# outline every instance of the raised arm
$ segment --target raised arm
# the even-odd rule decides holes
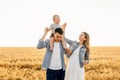
[[[70,45],[72,45],[74,41],[69,39],[65,37],[64,36],[64,40]]]
[[[46,28],[44,30],[44,34],[40,40],[39,41],[37,45],[37,48],[40,49],[45,48],[47,46],[48,40],[46,40],[44,41],[45,38],[49,30],[50,29]]]
[[[69,39],[65,37],[65,32],[63,36],[63,37],[66,43],[67,43],[71,46],[75,41]]]
[[[73,42],[75,42],[71,40],[67,38],[66,38],[65,34],[65,30],[67,25],[67,23],[64,23],[62,26],[62,28],[64,32],[63,39],[64,37],[65,42],[66,42],[70,45],[72,45]]]
[[[68,23],[64,23],[62,26],[62,30],[65,31],[67,24]]]

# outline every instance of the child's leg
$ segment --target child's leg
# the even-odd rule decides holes
[[[51,37],[50,40],[50,50],[52,51],[53,50],[54,42],[54,37]]]
[[[63,37],[61,41],[62,41],[63,48],[66,49],[67,47],[64,39]]]

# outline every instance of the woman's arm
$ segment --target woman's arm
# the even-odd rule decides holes
[[[73,51],[68,48],[65,49],[65,54],[67,57],[68,58],[71,56],[72,52]]]
[[[74,41],[69,39],[65,37],[64,38],[65,42],[66,42],[70,45],[72,45]]]
[[[68,23],[64,23],[62,26],[62,30],[64,31],[63,38],[65,39],[62,39],[66,41],[64,42],[66,42],[70,45],[72,45],[72,43],[73,41],[69,39],[68,40],[65,36],[65,31],[67,24]],[[68,58],[71,56],[72,52],[72,50],[68,48],[65,48],[65,53]]]
[[[87,52],[86,51],[85,58],[84,64],[88,64],[89,62],[89,54],[91,53]]]
[[[65,37],[65,31],[67,24],[68,23],[64,23],[62,26],[62,28],[64,32],[63,37],[65,41],[66,42],[70,45],[72,45],[73,42],[75,42]]]
[[[70,55],[72,54],[72,50],[71,50],[68,48],[65,49],[69,56]]]

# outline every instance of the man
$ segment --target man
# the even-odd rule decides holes
[[[46,75],[46,80],[57,80],[55,79],[60,80],[64,80],[65,72],[65,68],[64,55],[65,51],[62,45],[61,41],[63,34],[63,30],[60,28],[55,29],[54,36],[54,47],[52,53],[50,50],[50,39],[48,39],[44,41],[44,39],[47,34],[49,30],[50,29],[46,28],[45,27],[44,34],[41,39],[40,39],[38,44],[37,47],[39,49],[46,48],[46,51],[42,65],[42,68],[47,70]]]

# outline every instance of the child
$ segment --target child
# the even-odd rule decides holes
[[[55,15],[54,14],[53,19],[54,24],[51,24],[49,29],[51,32],[50,47],[50,51],[52,51],[54,46],[53,47],[54,41],[54,35],[53,35],[56,28],[61,28],[63,29],[63,32],[66,26],[66,23],[64,23],[62,27],[61,26],[60,24],[59,26],[60,20],[60,19],[59,15]],[[62,38],[61,42],[62,41],[63,48],[66,49],[66,47],[64,39]]]

